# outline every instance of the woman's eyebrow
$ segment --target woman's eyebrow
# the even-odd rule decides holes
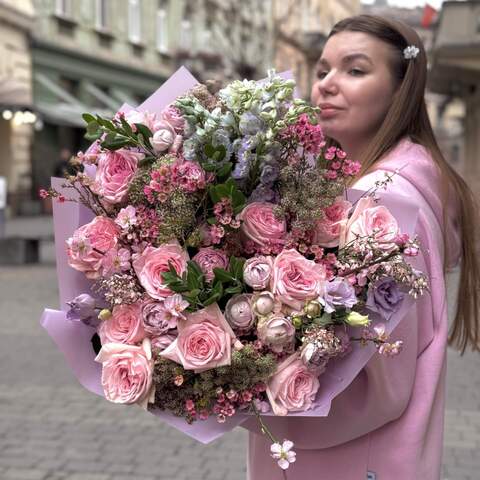
[[[357,59],[361,59],[365,60],[371,64],[373,64],[373,63],[368,55],[361,53],[351,53],[353,54],[348,54],[343,57],[342,59],[342,63],[346,64],[352,62],[352,61]],[[318,61],[318,65],[321,66],[329,66],[329,62],[325,59],[321,57]]]

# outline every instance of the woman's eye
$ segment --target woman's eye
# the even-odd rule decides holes
[[[364,74],[365,73],[361,70],[356,68],[352,68],[349,73],[354,76],[360,76]]]
[[[321,79],[325,77],[326,76],[328,72],[324,71],[319,71],[317,74],[317,78]]]

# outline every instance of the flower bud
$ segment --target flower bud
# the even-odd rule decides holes
[[[255,314],[263,316],[267,315],[273,311],[275,305],[274,298],[272,293],[267,291],[259,294],[254,302],[253,309]]]
[[[362,315],[357,312],[353,311],[348,314],[346,318],[346,322],[350,325],[355,327],[364,326],[368,325],[370,322],[368,315]]]
[[[98,318],[101,320],[108,320],[112,315],[111,311],[108,309],[102,309],[99,313]]]
[[[294,316],[292,319],[292,323],[296,330],[300,329],[303,324],[302,318],[298,316]]]
[[[306,305],[305,309],[305,313],[310,317],[315,317],[319,315],[321,311],[321,306],[319,302],[315,301],[311,301]]]

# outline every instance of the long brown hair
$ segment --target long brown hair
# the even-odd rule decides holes
[[[452,195],[457,196],[459,203],[459,222],[462,238],[461,274],[455,319],[449,333],[448,344],[461,351],[462,355],[468,345],[474,350],[480,350],[479,302],[480,274],[480,266],[476,252],[476,236],[475,231],[478,221],[476,200],[471,190],[460,176],[445,159],[436,141],[428,115],[425,100],[425,93],[427,77],[427,57],[422,41],[414,29],[401,22],[372,15],[358,15],[341,20],[333,28],[328,38],[343,31],[350,31],[367,33],[387,43],[392,49],[390,68],[398,87],[386,116],[380,128],[361,157],[362,166],[358,176],[363,176],[403,138],[409,135],[413,142],[423,145],[430,153],[440,171],[442,180],[442,194],[445,201]],[[420,50],[414,62],[404,59],[403,51],[408,45],[416,45]],[[443,234],[445,245],[448,237],[446,215],[444,211]]]

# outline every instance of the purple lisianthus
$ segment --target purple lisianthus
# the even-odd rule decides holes
[[[358,299],[357,299],[354,288],[347,280],[338,277],[333,280],[326,283],[323,295],[318,299],[323,306],[326,313],[331,313],[335,311],[336,307],[343,307],[350,308],[357,303]]]
[[[147,299],[141,306],[141,314],[145,330],[149,336],[156,337],[167,334],[170,330],[176,328],[177,324],[177,317],[173,315],[168,310],[163,302],[159,302],[152,299]]]
[[[94,327],[101,322],[97,319],[96,308],[96,302],[94,298],[88,294],[81,294],[66,304],[70,307],[66,315],[67,319],[73,321],[80,321],[90,326]]]
[[[388,277],[378,281],[369,287],[367,295],[367,300],[366,304],[367,308],[380,314],[385,320],[389,320],[391,317],[400,307],[404,297],[404,293],[399,290],[397,282],[393,279]]]

